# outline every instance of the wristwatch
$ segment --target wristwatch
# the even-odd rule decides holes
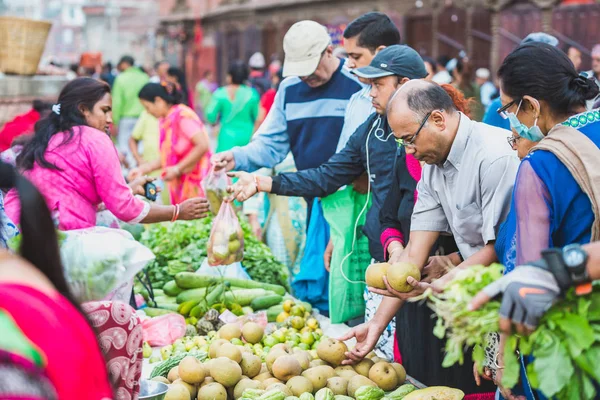
[[[543,260],[547,270],[554,275],[559,285],[563,291],[573,286],[577,286],[590,281],[586,265],[588,259],[588,255],[579,244],[572,244],[561,248],[552,248],[542,251]]]

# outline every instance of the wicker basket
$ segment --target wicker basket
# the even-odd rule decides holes
[[[36,74],[39,62],[44,50],[45,44],[52,24],[49,22],[12,17],[0,17],[0,71],[7,74],[32,75]]]

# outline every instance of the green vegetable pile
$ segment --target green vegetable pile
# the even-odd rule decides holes
[[[519,380],[519,363],[516,350],[524,357],[533,356],[535,360],[527,365],[527,374],[532,387],[539,390],[548,398],[553,397],[559,400],[592,399],[596,396],[595,382],[600,382],[600,328],[600,286],[594,284],[592,294],[577,297],[572,290],[545,314],[536,330],[530,336],[522,337],[515,334],[508,337],[505,346],[502,385],[508,388],[515,387]],[[502,275],[503,266],[496,264],[489,267],[477,266],[461,272],[442,294],[425,293],[420,299],[427,298],[438,319],[433,333],[441,339],[446,337],[446,355],[442,365],[447,367],[464,361],[463,352],[467,347],[474,347],[473,359],[481,367],[485,356],[486,336],[498,330],[500,302],[493,300],[477,311],[467,311],[467,306],[475,294]]]
[[[179,272],[193,272],[199,269],[207,255],[207,245],[214,217],[210,216],[196,221],[178,221],[174,223],[154,224],[142,233],[140,242],[149,248],[156,256],[156,260],[147,266],[146,271],[154,288],[160,289]],[[250,225],[243,218],[238,215],[244,236],[244,259],[242,264],[252,279],[259,282],[283,285],[289,292],[289,275],[287,267],[275,259],[270,249],[253,235]]]

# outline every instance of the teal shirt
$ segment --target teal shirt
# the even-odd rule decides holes
[[[119,121],[124,117],[139,117],[143,110],[143,106],[139,100],[138,95],[143,86],[149,81],[148,75],[136,67],[130,67],[116,77],[112,90],[112,115],[114,124],[118,125]]]
[[[258,93],[254,89],[244,85],[240,85],[235,95],[233,103],[228,94],[227,88],[223,87],[216,90],[213,95],[210,103],[205,111],[205,117],[209,123],[215,124],[219,118],[221,125],[217,141],[217,152],[226,151],[237,146],[244,146],[249,143],[253,133],[255,122],[258,116],[259,106],[259,98]]]

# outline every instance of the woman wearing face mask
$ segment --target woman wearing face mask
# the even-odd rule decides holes
[[[600,154],[600,114],[598,110],[586,111],[586,101],[598,95],[598,88],[593,81],[579,75],[566,55],[555,47],[542,43],[528,43],[518,47],[504,61],[498,72],[500,84],[502,106],[497,112],[509,120],[513,133],[511,144],[523,160],[521,164],[514,188],[511,210],[499,233],[496,248],[499,259],[509,272],[517,265],[523,265],[541,258],[543,249],[587,243],[593,238],[593,226],[597,224],[594,215],[596,201],[590,188],[590,182],[579,178],[581,174],[593,177],[593,171],[598,170],[597,161]],[[523,374],[523,392],[516,390],[514,394],[503,388],[502,393],[507,398],[514,398],[516,391],[530,400],[534,396]],[[521,327],[518,333],[524,333]]]
[[[63,89],[49,116],[36,124],[34,137],[23,149],[17,160],[17,165],[42,193],[60,229],[65,230],[88,228],[96,225],[96,214],[101,203],[119,219],[129,223],[150,223],[180,219],[189,220],[205,217],[209,203],[204,198],[193,198],[174,206],[159,206],[136,198],[134,194],[144,194],[143,185],[153,179],[141,176],[128,188],[122,175],[118,154],[107,132],[112,121],[110,88],[107,84],[90,78],[80,78],[70,82]],[[19,224],[19,206],[18,197],[13,189],[5,198],[6,213],[12,221]]]

